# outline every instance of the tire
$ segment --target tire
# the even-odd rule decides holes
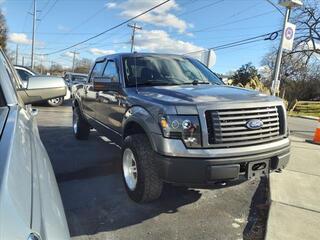
[[[50,105],[52,107],[57,107],[62,105],[64,101],[64,98],[62,97],[58,97],[60,98],[55,98],[47,100],[48,105]]]
[[[145,134],[135,134],[125,138],[124,143],[122,150],[122,175],[125,187],[128,194],[131,199],[136,202],[140,203],[153,201],[159,198],[162,192],[163,184],[162,180],[158,176],[153,160],[155,156],[148,139]],[[129,178],[130,173],[128,173],[128,160],[127,155],[131,153],[134,158],[135,163],[131,167],[136,169],[136,184],[130,184]]]
[[[76,139],[81,140],[87,140],[89,136],[90,130],[90,126],[87,122],[83,117],[78,107],[75,107],[73,110],[73,131],[76,138]]]

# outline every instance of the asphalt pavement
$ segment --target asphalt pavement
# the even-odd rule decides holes
[[[314,135],[315,130],[317,126],[317,121],[303,118],[297,117],[289,117],[288,120],[289,127],[291,135],[298,137],[300,137],[306,139],[312,139]]]
[[[215,239],[219,240],[238,239],[263,239],[268,208],[266,204],[267,198],[266,179],[257,179],[224,188],[206,189],[190,189],[167,186],[159,201],[147,204],[138,204],[131,201],[127,196],[121,179],[119,162],[120,158],[120,150],[118,146],[108,140],[106,136],[99,135],[96,131],[92,131],[88,141],[79,141],[74,138],[71,125],[72,114],[70,105],[56,108],[39,107],[38,124],[41,138],[49,154],[59,186],[72,239],[161,239]]]

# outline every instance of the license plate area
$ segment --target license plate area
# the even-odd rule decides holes
[[[269,171],[269,160],[260,160],[262,161],[249,162],[248,165],[247,175],[248,179],[255,178],[262,176],[268,175]]]

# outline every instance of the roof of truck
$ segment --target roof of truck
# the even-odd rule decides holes
[[[102,61],[107,58],[114,58],[129,57],[133,57],[133,56],[137,57],[148,56],[152,55],[153,56],[168,56],[185,57],[190,58],[189,56],[176,54],[164,53],[150,53],[146,52],[140,53],[141,52],[137,52],[133,53],[117,53],[113,54],[105,55],[96,59],[97,62]]]

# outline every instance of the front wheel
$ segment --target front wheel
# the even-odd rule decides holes
[[[62,97],[58,97],[60,98],[55,98],[47,100],[48,105],[52,106],[53,107],[57,107],[62,105],[64,101],[64,98]]]
[[[79,140],[84,140],[88,139],[90,131],[90,126],[87,122],[83,117],[78,107],[75,107],[73,110],[73,130],[75,137]]]
[[[138,202],[149,202],[155,200],[159,198],[162,192],[163,183],[160,178],[159,178],[154,165],[154,159],[155,155],[150,145],[148,138],[143,134],[137,134],[130,136],[126,137],[123,148],[122,159],[122,175],[126,190],[129,196],[133,201]]]

